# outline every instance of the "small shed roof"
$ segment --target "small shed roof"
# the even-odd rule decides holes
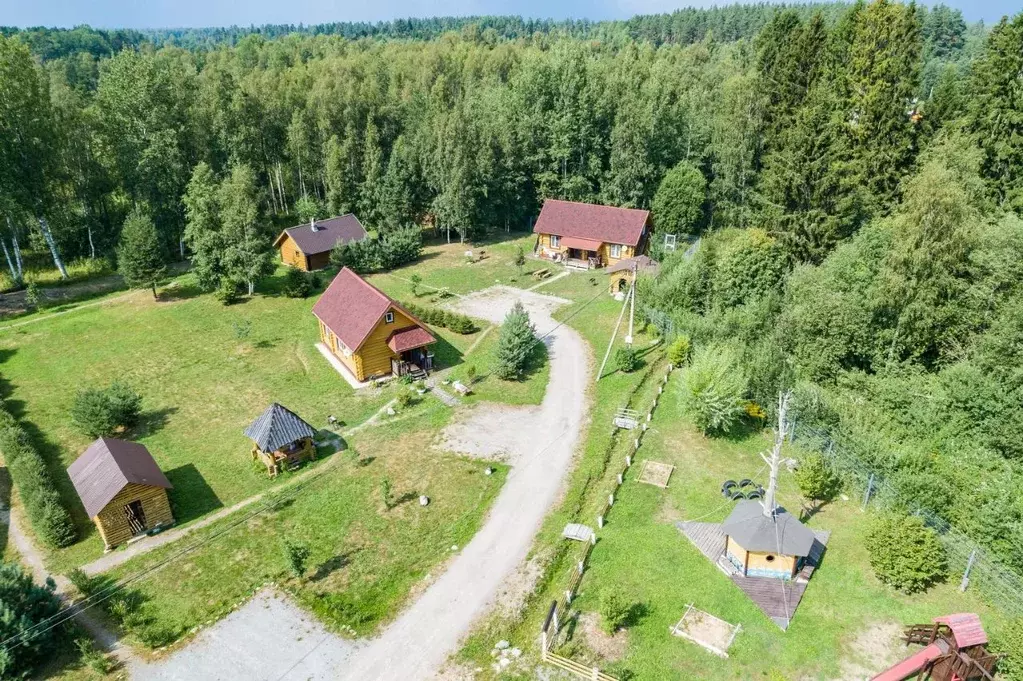
[[[315,431],[310,425],[290,410],[275,402],[268,407],[245,431],[245,435],[254,441],[261,451],[272,452],[306,437],[315,437]]]
[[[951,629],[958,647],[962,649],[978,645],[984,645],[988,642],[988,638],[983,628],[979,616],[973,613],[957,613],[936,618],[935,622],[947,625]]]
[[[414,326],[396,331],[389,336],[387,343],[391,350],[396,353],[401,353],[416,348],[431,344],[436,342],[436,338],[422,327]]]
[[[603,243],[598,240],[567,236],[562,238],[562,243],[565,247],[570,248],[594,252],[599,251]]]
[[[642,255],[634,257],[620,260],[606,269],[606,273],[609,274],[622,271],[631,271],[635,268],[642,272],[655,272],[659,268],[659,264],[646,255]]]
[[[281,233],[275,241],[275,247],[279,245],[286,235],[291,237],[299,249],[306,255],[310,255],[328,252],[339,242],[347,243],[364,239],[367,235],[365,228],[354,214],[349,213],[344,215],[322,220],[315,220],[309,223],[286,229]]]
[[[808,556],[815,540],[815,534],[797,519],[782,508],[778,508],[773,516],[764,516],[762,504],[755,500],[745,500],[738,503],[722,527],[726,534],[748,551],[775,553],[784,555],[804,557]]]
[[[95,517],[129,483],[169,488],[173,487],[144,445],[138,443],[112,438],[98,438],[68,467],[67,471],[89,517]]]
[[[546,199],[534,228],[535,233],[552,234],[564,237],[571,237],[603,243],[613,243],[636,246],[642,237],[649,215],[649,211],[560,200]]]

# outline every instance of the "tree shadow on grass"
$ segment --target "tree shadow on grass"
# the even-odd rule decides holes
[[[441,336],[437,335],[437,343],[433,344],[434,360],[434,370],[445,369],[460,365],[463,361],[463,353]]]
[[[186,300],[198,297],[204,293],[198,285],[194,283],[180,283],[174,286],[169,286],[162,289],[158,289],[158,303],[166,303]]]
[[[140,416],[138,423],[133,429],[133,433],[136,438],[146,437],[157,432],[166,426],[169,417],[178,411],[178,407],[166,407],[166,408],[144,412]]]
[[[165,472],[166,476],[173,486],[169,493],[172,508],[176,522],[182,524],[224,506],[222,502],[194,465],[190,463]]]
[[[354,550],[338,554],[330,558],[318,565],[314,574],[310,577],[310,581],[317,582],[322,580],[328,577],[335,572],[347,566],[351,562]]]

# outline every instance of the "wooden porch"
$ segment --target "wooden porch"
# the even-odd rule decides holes
[[[399,378],[409,375],[415,380],[424,380],[433,369],[434,359],[434,354],[424,347],[400,353],[400,357],[391,359],[391,371],[394,376]]]

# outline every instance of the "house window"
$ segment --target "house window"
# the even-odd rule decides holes
[[[622,244],[610,244],[610,257],[615,258],[622,258]]]
[[[550,244],[552,248],[556,248],[560,247],[560,236],[556,235],[550,235]]]
[[[339,347],[344,357],[351,357],[352,351],[348,348],[346,344],[338,338],[337,341]]]
[[[389,311],[385,313],[385,323],[393,323],[394,319],[394,313]]]

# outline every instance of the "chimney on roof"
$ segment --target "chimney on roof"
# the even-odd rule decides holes
[[[311,218],[310,224],[311,230],[312,231],[314,232],[319,231],[319,227],[316,223],[315,218]]]

